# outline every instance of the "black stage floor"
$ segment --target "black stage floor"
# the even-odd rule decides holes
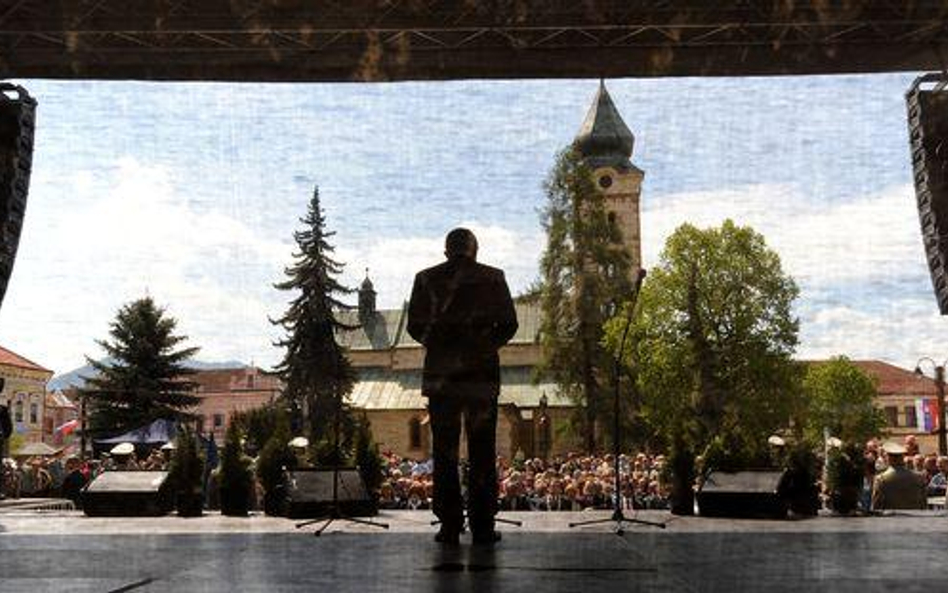
[[[434,544],[427,514],[387,514],[394,528],[385,532],[345,526],[317,538],[306,531],[294,532],[292,522],[255,517],[236,524],[225,518],[176,519],[90,520],[78,516],[0,517],[0,591],[152,591],[159,592],[214,591],[359,591],[445,591],[568,591],[572,593],[626,591],[712,592],[719,591],[807,592],[944,591],[944,569],[948,551],[948,518],[936,513],[860,519],[821,518],[791,522],[713,520],[696,518],[672,521],[666,531],[633,526],[620,538],[606,527],[567,531],[566,523],[589,514],[548,514],[521,529],[506,529],[503,541],[493,547],[472,546],[468,538],[455,548]],[[649,519],[671,517],[650,513]]]

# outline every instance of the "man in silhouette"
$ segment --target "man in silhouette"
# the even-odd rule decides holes
[[[5,480],[8,478],[4,475],[5,467],[3,461],[7,454],[6,447],[7,441],[13,432],[13,425],[8,408],[4,401],[0,401],[0,500],[5,497],[4,492]],[[5,385],[5,379],[0,376],[0,395]]]
[[[433,509],[443,525],[435,541],[457,544],[463,524],[463,512],[458,471],[459,439],[462,416],[468,443],[469,476],[468,481],[468,517],[475,543],[493,543],[501,538],[493,527],[497,507],[496,441],[497,401],[500,385],[499,349],[512,338],[518,327],[514,306],[502,271],[476,262],[477,240],[470,230],[459,228],[448,233],[445,243],[446,262],[418,273],[415,279],[409,306],[407,331],[426,348],[421,394],[427,398],[433,438],[434,475],[434,494]]]

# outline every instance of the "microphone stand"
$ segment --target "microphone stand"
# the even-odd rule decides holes
[[[317,523],[322,522],[321,526],[314,531],[314,536],[319,537],[333,522],[342,521],[363,525],[388,529],[389,525],[385,523],[354,517],[344,512],[339,499],[339,472],[341,463],[340,420],[342,405],[342,396],[339,392],[337,387],[335,391],[336,399],[335,404],[333,425],[334,453],[332,492],[332,498],[327,512],[317,518],[304,521],[296,524],[297,529]],[[339,356],[338,352],[334,355]]]
[[[624,535],[624,524],[629,523],[665,529],[665,523],[649,521],[633,518],[628,518],[624,515],[621,502],[620,458],[621,438],[620,401],[620,375],[622,358],[642,283],[646,274],[645,269],[639,269],[628,312],[619,346],[613,357],[614,367],[613,383],[614,409],[614,429],[613,442],[615,489],[613,495],[613,515],[607,519],[599,519],[568,523],[570,528],[613,522],[615,523],[615,533],[620,536]],[[630,501],[634,512],[634,491]]]

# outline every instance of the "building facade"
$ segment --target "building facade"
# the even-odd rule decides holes
[[[79,407],[62,391],[46,392],[43,421],[44,442],[56,448],[67,447],[76,441],[76,427],[71,427],[67,424],[79,418]]]
[[[359,308],[348,321],[361,323],[359,328],[341,335],[340,339],[357,374],[357,380],[348,402],[370,422],[373,435],[382,450],[417,459],[430,457],[431,438],[425,399],[420,393],[425,349],[406,332],[407,306],[397,309],[375,310],[375,290],[367,277],[359,291]],[[520,452],[528,456],[546,456],[577,449],[579,441],[568,433],[568,419],[574,408],[573,402],[561,395],[554,384],[547,382],[534,383],[534,370],[539,361],[539,307],[532,303],[516,302],[519,329],[513,339],[500,351],[501,381],[497,435],[497,454],[510,458]]]
[[[937,416],[936,412],[937,390],[932,378],[917,376],[911,371],[880,361],[868,360],[852,361],[862,370],[877,380],[877,394],[874,402],[877,408],[883,412],[886,419],[888,438],[893,440],[902,441],[906,435],[915,435],[922,453],[937,452]]]
[[[53,372],[5,348],[0,347],[0,376],[4,381],[3,389],[0,393],[0,400],[8,406],[14,426],[14,433],[24,442],[44,442],[44,421],[46,397],[46,385],[53,375]]]
[[[217,442],[221,443],[232,418],[235,413],[261,407],[273,402],[282,390],[279,379],[254,366],[243,367],[197,371],[190,379],[196,382],[198,386],[195,394],[202,400],[194,411],[198,416],[197,429],[202,434],[212,434]]]

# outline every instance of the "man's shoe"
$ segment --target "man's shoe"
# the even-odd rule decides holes
[[[479,532],[473,532],[473,544],[484,544],[491,545],[499,542],[502,538],[501,533],[495,530],[489,530],[491,531]]]
[[[460,530],[451,528],[442,527],[436,535],[434,539],[438,543],[449,545],[458,545],[460,540]]]

